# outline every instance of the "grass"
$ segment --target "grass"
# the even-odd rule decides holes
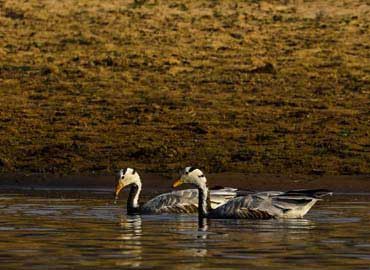
[[[210,172],[227,171],[288,174],[293,173],[370,174],[370,86],[370,52],[369,29],[370,7],[365,0],[333,1],[186,1],[127,1],[69,0],[25,1],[3,0],[0,6],[0,172],[92,173],[111,173],[120,167],[131,166],[149,171],[171,172],[187,165],[199,166]]]

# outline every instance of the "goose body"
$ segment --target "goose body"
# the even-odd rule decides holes
[[[139,204],[139,199],[142,188],[141,180],[139,175],[133,168],[129,168],[125,169],[122,169],[117,176],[115,194],[116,201],[121,190],[126,187],[130,187],[127,203],[127,214],[154,214],[177,213],[196,213],[198,209],[198,189],[189,189],[170,192],[161,194],[151,199],[143,204]],[[222,188],[215,190],[211,190],[210,193],[211,204],[213,208],[217,208],[238,195],[237,189],[229,188]]]
[[[186,167],[181,178],[173,186],[175,187],[184,183],[189,183],[196,186],[199,191],[199,216],[203,218],[234,219],[259,219],[282,218],[302,218],[320,198],[331,193],[327,190],[322,189],[308,190],[293,190],[285,192],[279,191],[253,192],[244,196],[238,196],[231,199],[217,208],[213,208],[210,203],[209,197],[209,193],[204,175],[199,169],[195,169],[191,167]]]

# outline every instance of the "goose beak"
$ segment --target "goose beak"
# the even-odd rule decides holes
[[[179,180],[176,180],[172,185],[173,189],[174,188],[183,184],[183,182],[180,178]]]
[[[114,196],[115,200],[114,198],[114,204],[116,204],[119,197],[120,190],[121,191],[124,187],[124,185],[120,182],[118,182],[115,188]]]

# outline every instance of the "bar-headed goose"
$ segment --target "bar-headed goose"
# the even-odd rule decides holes
[[[168,193],[161,194],[151,199],[143,204],[139,204],[139,198],[142,188],[141,178],[136,170],[131,168],[128,168],[120,170],[116,177],[115,198],[115,203],[118,199],[118,197],[121,190],[126,187],[130,187],[127,203],[127,214],[151,214],[174,213],[196,213],[198,209],[198,189],[190,189],[175,191]],[[210,194],[211,204],[214,209],[225,203],[229,200],[237,196],[237,189],[229,188],[221,188],[216,190],[211,190]]]
[[[308,190],[293,190],[285,192],[279,191],[275,191],[257,192],[249,194],[245,196],[239,196],[232,199],[217,208],[212,208],[209,197],[209,191],[207,187],[207,182],[206,178],[201,170],[190,167],[186,167],[179,180],[173,183],[173,188],[185,183],[191,184],[199,189],[199,197],[198,212],[200,218],[236,219],[259,219],[282,218],[302,218],[320,198],[331,193],[330,191],[324,189]]]

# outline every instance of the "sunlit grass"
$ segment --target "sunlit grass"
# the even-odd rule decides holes
[[[254,173],[309,173],[318,169],[330,174],[350,174],[369,173],[369,45],[369,6],[360,0],[353,0],[343,3],[336,1],[178,1],[102,1],[92,0],[40,1],[0,1],[0,151],[0,171],[50,172],[54,173],[111,172],[121,166],[133,166],[154,171],[171,171],[190,164],[206,168],[210,171],[242,171]]]

